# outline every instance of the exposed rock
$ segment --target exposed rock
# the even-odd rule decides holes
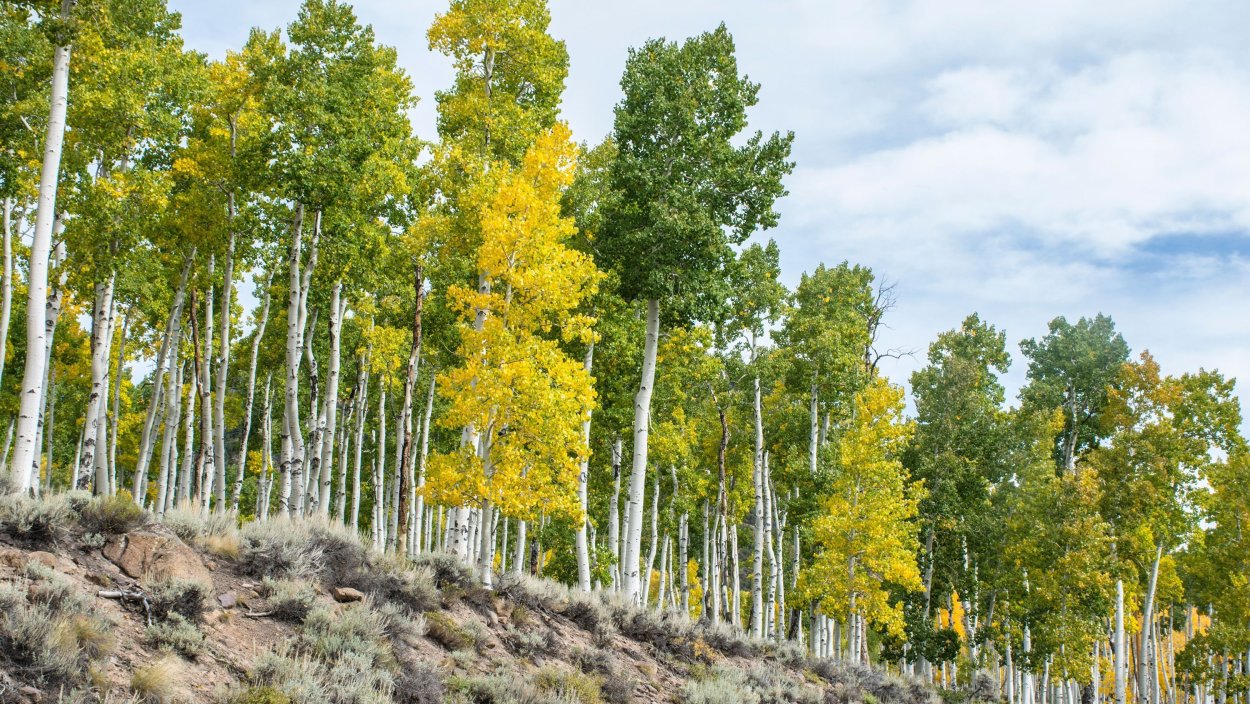
[[[211,584],[211,576],[198,554],[171,533],[145,529],[111,538],[102,551],[105,557],[114,563],[127,575],[136,579],[178,578]]]
[[[236,592],[232,591],[228,591],[218,596],[218,601],[222,608],[225,609],[232,608],[237,605],[238,601]]]
[[[18,689],[18,692],[25,696],[29,700],[37,703],[42,701],[43,696],[40,690],[31,686],[23,686]]]
[[[338,602],[342,603],[359,601],[364,598],[364,594],[360,591],[356,589],[348,587],[336,587],[331,590],[332,597]]]
[[[59,561],[55,555],[44,551],[34,551],[27,554],[26,558],[28,562],[33,562],[38,563],[47,568],[52,569],[57,569]]]

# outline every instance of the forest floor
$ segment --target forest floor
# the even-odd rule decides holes
[[[117,501],[56,498],[44,501],[7,497],[0,499],[0,702],[93,701],[205,701],[256,704],[367,702],[455,703],[793,702],[937,704],[932,689],[873,669],[807,659],[797,647],[746,639],[729,628],[692,623],[683,616],[624,606],[607,595],[584,595],[547,580],[507,575],[491,590],[480,588],[470,571],[445,554],[409,562],[381,556],[362,545],[350,531],[315,521],[249,524],[239,531],[230,517],[201,518],[185,510],[167,515],[164,523],[128,511]]]

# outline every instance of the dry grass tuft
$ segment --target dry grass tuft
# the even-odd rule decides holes
[[[174,657],[164,657],[148,665],[138,668],[132,673],[130,684],[132,692],[139,700],[148,704],[165,704],[173,702],[178,692],[181,669],[180,663]]]

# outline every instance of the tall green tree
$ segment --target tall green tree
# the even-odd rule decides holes
[[[641,582],[639,568],[644,488],[646,484],[649,417],[659,335],[661,302],[670,323],[716,319],[728,293],[728,270],[735,257],[733,248],[757,229],[775,226],[778,216],[772,206],[785,192],[781,179],[793,169],[789,157],[792,135],[754,133],[739,145],[734,141],[747,126],[746,109],[756,104],[759,86],[739,73],[733,40],[724,25],[679,44],[658,38],[630,51],[621,85],[625,95],[616,108],[613,138],[619,151],[608,176],[613,194],[607,204],[597,248],[603,266],[617,271],[625,298],[647,301],[647,326],[641,383],[635,400],[633,455],[623,561],[625,593],[637,601]]]

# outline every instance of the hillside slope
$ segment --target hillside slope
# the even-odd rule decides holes
[[[436,703],[649,702],[861,702],[935,704],[931,689],[868,669],[806,659],[797,648],[747,640],[729,629],[691,623],[682,615],[630,608],[605,595],[584,595],[548,581],[513,575],[503,577],[494,592],[480,588],[471,574],[451,556],[433,555],[402,562],[369,550],[348,530],[314,521],[275,521],[236,528],[232,518],[175,511],[158,523],[123,497],[96,499],[73,493],[41,501],[12,496],[0,498],[0,702],[91,701],[208,701],[247,704],[382,702]]]

